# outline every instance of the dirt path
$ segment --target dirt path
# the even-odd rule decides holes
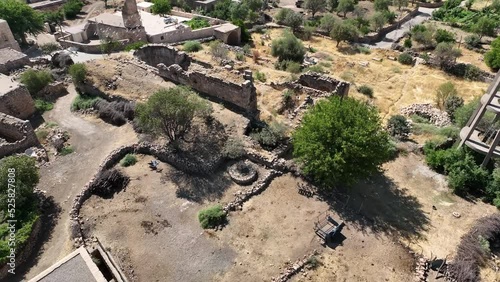
[[[94,119],[82,117],[70,111],[70,105],[77,94],[73,85],[68,88],[69,94],[59,99],[55,105],[54,109],[44,115],[44,120],[56,122],[60,127],[69,132],[71,137],[70,142],[76,152],[66,156],[52,157],[49,165],[40,169],[41,176],[39,188],[47,191],[48,196],[52,196],[54,200],[61,208],[60,216],[52,232],[49,240],[45,242],[36,260],[24,277],[26,279],[30,279],[69,253],[73,249],[69,236],[69,211],[73,199],[95,172],[102,161],[112,150],[122,145],[137,142],[135,134],[130,126],[115,127]]]

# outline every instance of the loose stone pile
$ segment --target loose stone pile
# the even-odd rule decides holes
[[[430,103],[424,103],[422,104],[412,104],[408,106],[401,109],[401,112],[403,115],[410,116],[415,114],[422,117],[429,119],[431,123],[437,126],[441,127],[446,126],[451,124],[449,114],[436,108]]]
[[[417,260],[417,264],[415,270],[415,274],[416,276],[415,281],[424,282],[428,281],[427,278],[430,265],[427,259],[426,259],[422,257]]]
[[[289,263],[287,267],[280,273],[280,276],[271,278],[271,281],[276,282],[285,282],[287,281],[293,276],[299,272],[303,272],[305,277],[306,274],[303,269],[311,260],[312,257],[318,254],[317,250],[315,250],[309,255],[304,255],[303,259],[298,259],[297,261],[293,263]]]

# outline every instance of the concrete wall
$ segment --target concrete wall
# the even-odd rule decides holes
[[[209,27],[193,30],[189,27],[185,26],[187,27],[183,28],[161,34],[153,35],[152,36],[148,35],[148,42],[155,43],[173,43],[183,41],[199,39],[205,38],[209,37],[214,36],[214,27]]]
[[[18,51],[21,51],[20,47],[16,40],[15,40],[10,28],[8,24],[5,20],[1,19],[0,20],[0,49],[2,49],[8,47]]]
[[[0,113],[4,113],[11,116],[21,119],[26,119],[33,115],[35,111],[35,107],[33,99],[24,85],[19,85],[13,88],[9,91],[0,95]]]
[[[0,114],[0,138],[5,139],[0,141],[0,158],[16,153],[21,152],[28,148],[33,147],[40,146],[39,142],[31,125],[28,121],[21,120],[17,118],[1,113]]]

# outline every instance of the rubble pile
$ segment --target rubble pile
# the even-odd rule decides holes
[[[406,116],[417,115],[427,119],[433,124],[440,127],[446,126],[451,124],[451,119],[447,113],[436,108],[430,103],[425,103],[421,104],[412,104],[408,106],[401,109],[401,113]]]
[[[280,276],[271,278],[271,281],[276,282],[284,282],[288,281],[291,277],[300,272],[302,272],[303,276],[307,276],[307,272],[305,272],[304,267],[310,262],[312,257],[318,254],[317,250],[314,250],[312,254],[308,255],[304,255],[303,259],[299,259],[293,263],[288,263],[286,268],[280,273]]]
[[[430,266],[429,261],[426,259],[422,257],[417,260],[417,264],[415,270],[415,277],[416,277],[415,281],[421,282],[425,282],[427,281],[428,273]]]

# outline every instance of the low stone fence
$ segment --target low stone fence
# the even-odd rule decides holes
[[[29,121],[26,121],[15,118],[15,117],[0,113],[0,158],[16,153],[20,152],[28,148],[32,147],[36,147],[40,145],[40,144],[31,125]],[[3,138],[12,139],[10,140],[1,140],[2,136]]]
[[[424,2],[419,2],[416,4],[420,7],[429,8],[438,8],[444,5],[445,2],[443,1],[439,2],[430,3]]]

